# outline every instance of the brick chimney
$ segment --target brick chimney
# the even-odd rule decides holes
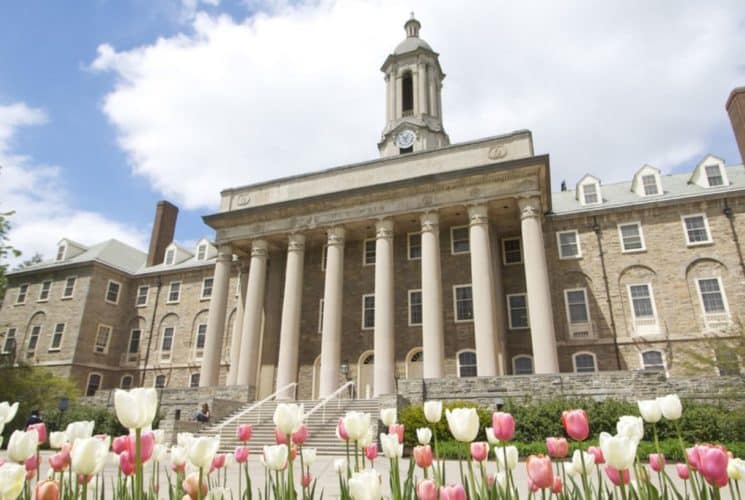
[[[743,163],[745,163],[745,86],[736,88],[732,91],[727,101],[726,106]]]
[[[178,213],[178,207],[165,200],[157,202],[147,259],[147,266],[152,266],[163,262],[166,247],[173,241]]]

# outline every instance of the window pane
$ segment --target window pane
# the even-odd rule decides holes
[[[722,313],[726,312],[726,308],[724,302],[721,292],[718,279],[703,279],[698,281],[705,313]]]
[[[206,246],[204,245],[200,245],[198,248],[197,256],[197,260],[204,260],[206,253]]]
[[[417,233],[418,234],[411,234],[408,236],[409,250],[409,259],[421,259],[421,234]]]
[[[121,381],[121,388],[124,389],[128,389],[131,387],[133,379],[131,376],[124,376]]]
[[[205,278],[203,282],[203,286],[202,295],[203,298],[207,298],[211,297],[212,293],[213,285],[213,278]]]
[[[367,295],[363,297],[363,328],[374,328],[375,308],[375,299],[374,295]]]
[[[588,184],[583,186],[584,198],[586,204],[590,204],[597,203],[598,200],[597,187],[595,184]]]
[[[180,295],[180,283],[176,282],[170,284],[169,294],[168,301],[171,302],[178,302]]]
[[[191,375],[190,380],[190,387],[195,388],[195,387],[199,387],[200,375],[199,373],[195,373]]]
[[[624,251],[643,249],[640,229],[639,225],[635,224],[621,225],[622,242]]]
[[[503,241],[504,260],[506,264],[514,264],[522,262],[521,249],[521,242],[519,238],[515,238],[513,239],[507,239]]]
[[[422,323],[422,295],[421,291],[413,291],[409,293],[410,319],[410,323],[413,325]]]
[[[172,327],[164,328],[161,351],[168,352],[171,350],[173,341],[174,330]]]
[[[111,329],[106,326],[100,326],[97,333],[97,336],[94,348],[95,352],[101,353],[105,352],[107,347]]]
[[[206,324],[199,324],[198,327],[196,342],[196,349],[204,349],[206,336],[207,326]]]
[[[473,319],[472,290],[470,286],[455,287],[456,303],[456,320],[469,320]]]
[[[66,282],[66,285],[64,290],[63,297],[70,297],[73,295],[76,278],[68,278]]]
[[[723,185],[723,178],[720,169],[718,165],[705,166],[705,170],[707,177],[709,186],[713,187]]]
[[[452,238],[452,253],[464,253],[470,251],[469,236],[469,227],[459,227],[451,230]]]
[[[642,354],[643,363],[645,369],[650,368],[664,368],[663,357],[661,351],[647,351]]]
[[[655,175],[646,175],[642,177],[644,191],[645,195],[653,195],[658,194],[658,189]]]
[[[573,291],[567,291],[567,297],[570,320],[573,323],[585,323],[588,321],[588,317],[585,294],[583,290],[577,290]]]
[[[707,232],[705,221],[703,216],[685,217],[685,223],[688,240],[690,243],[701,242],[709,241],[708,230]]]
[[[137,329],[138,330],[132,330],[130,338],[130,342],[128,351],[130,354],[134,354],[139,353],[141,333],[141,330]]]
[[[65,325],[64,323],[60,323],[55,326],[55,328],[50,346],[50,349],[57,349],[61,346]]]
[[[526,295],[522,294],[520,295],[512,295],[508,297],[510,312],[509,316],[510,320],[510,328],[528,328],[528,315]]]
[[[595,372],[595,359],[592,355],[588,354],[580,354],[575,357],[575,366],[577,372]]]
[[[642,317],[653,317],[654,315],[649,288],[649,285],[634,285],[630,287],[632,299],[634,314],[637,318]]]
[[[569,232],[565,232],[559,233],[560,251],[561,257],[572,257],[578,255],[577,234],[573,231]]]
[[[107,295],[106,299],[111,302],[116,302],[118,301],[118,297],[120,286],[119,284],[112,282],[110,282],[108,288]]]
[[[28,349],[32,351],[35,350],[38,343],[38,340],[40,335],[41,327],[39,326],[34,326],[30,335],[28,346]]]
[[[376,247],[376,240],[365,240],[364,255],[364,263],[367,265],[371,265],[375,263]]]
[[[522,374],[533,374],[533,367],[532,358],[525,356],[519,356],[514,359],[515,374],[519,375]]]
[[[474,377],[477,375],[476,356],[475,352],[470,351],[461,352],[458,356],[459,368],[459,377]]]
[[[136,305],[144,305],[147,303],[148,293],[149,288],[146,286],[142,286],[138,288],[138,293]]]
[[[101,380],[100,375],[96,374],[92,374],[89,376],[89,380],[86,392],[86,396],[92,396],[96,393],[100,386]]]
[[[165,375],[158,375],[155,380],[155,387],[158,388],[164,388],[166,384],[166,379]]]

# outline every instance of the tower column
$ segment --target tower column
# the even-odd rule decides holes
[[[232,261],[232,253],[230,245],[221,245],[218,250],[215,268],[213,276],[213,289],[209,307],[205,346],[200,374],[200,387],[206,387],[218,385],[221,354],[225,325],[230,272]]]
[[[427,85],[426,65],[420,61],[418,64],[418,89],[419,113],[422,114],[428,114]]]
[[[383,219],[376,223],[375,285],[374,334],[374,395],[395,393],[394,372],[395,374],[394,301],[393,228],[393,221],[389,219]]]
[[[303,278],[304,252],[305,236],[300,234],[292,234],[289,238],[282,310],[278,366],[277,371],[276,390],[279,390],[287,385],[297,381],[299,344]],[[295,392],[289,390],[277,396],[282,399],[291,399]]]
[[[436,80],[434,71],[435,71],[434,67],[433,67],[429,76],[428,82],[429,88],[429,114],[435,118],[438,114],[436,107],[436,85],[435,80]]]
[[[242,330],[242,337],[237,378],[237,384],[256,387],[256,378],[260,354],[259,347],[261,334],[262,316],[266,278],[268,251],[268,243],[264,240],[253,240],[252,247]]]
[[[388,123],[394,119],[394,102],[395,93],[394,80],[391,75],[386,75],[385,79],[386,83],[387,101],[386,115],[387,117],[386,119]]]
[[[524,265],[527,289],[528,307],[535,373],[559,373],[550,289],[550,284],[541,221],[541,207],[540,200],[536,197],[518,199],[521,213],[522,242],[524,254]]]
[[[319,397],[322,399],[334,392],[338,386],[341,352],[341,339],[343,287],[344,241],[345,231],[343,227],[336,226],[328,230],[324,296],[324,308],[322,326],[321,359],[320,372]]]
[[[444,330],[443,319],[439,229],[439,218],[436,212],[427,212],[421,216],[421,240],[422,256],[421,260],[422,284],[422,320],[423,378],[440,378],[444,376]]]
[[[402,108],[402,79],[396,70],[392,75],[395,79],[394,86],[395,90],[394,101],[394,119],[398,119],[402,117],[403,113]]]
[[[240,348],[242,337],[242,328],[247,286],[248,270],[248,265],[243,261],[241,261],[238,289],[238,297],[236,311],[231,340],[230,357],[230,368],[228,373],[226,385],[237,385],[238,368],[240,357]]]

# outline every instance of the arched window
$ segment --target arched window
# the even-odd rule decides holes
[[[374,354],[370,354],[363,360],[362,364],[368,365],[374,363]]]
[[[422,362],[423,360],[423,352],[424,351],[420,350],[411,355],[409,359],[410,362]]]
[[[86,390],[86,396],[94,396],[97,391],[101,386],[102,380],[102,375],[98,373],[89,373],[88,380]]]
[[[156,376],[154,384],[155,388],[165,388],[166,384],[166,376],[161,374]]]
[[[648,370],[665,370],[664,357],[662,351],[656,350],[650,350],[642,352],[642,359],[643,369]]]
[[[596,357],[594,353],[586,352],[575,353],[572,357],[574,366],[574,371],[578,373],[595,372],[597,371],[596,361]]]
[[[529,374],[533,374],[533,360],[532,356],[526,355],[519,355],[514,357],[513,358],[513,374],[518,375]]]
[[[477,363],[475,351],[471,350],[460,351],[457,356],[458,372],[458,377],[473,377],[477,376]]]
[[[130,389],[132,386],[133,381],[133,377],[130,375],[124,375],[121,379],[120,383],[120,387],[123,389]]]
[[[413,81],[411,72],[408,72],[403,75],[402,82],[402,112],[404,116],[411,114],[413,111]]]

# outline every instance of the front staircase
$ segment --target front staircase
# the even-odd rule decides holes
[[[345,455],[345,443],[336,437],[336,425],[338,418],[344,416],[349,411],[370,413],[373,436],[377,436],[377,425],[380,407],[378,401],[374,399],[364,400],[341,399],[330,401],[322,408],[313,413],[306,421],[309,431],[309,437],[304,446],[316,448],[318,455]],[[226,424],[221,423],[243,412],[254,403],[250,403],[222,420],[203,427],[198,435],[212,436],[220,434],[220,452],[227,453],[232,451],[241,444],[237,438],[237,429],[240,424],[250,423],[253,427],[253,434],[248,446],[253,454],[261,453],[263,446],[276,444],[273,414],[280,401],[269,401]],[[296,403],[304,405],[305,414],[321,402],[316,400],[296,401]]]

